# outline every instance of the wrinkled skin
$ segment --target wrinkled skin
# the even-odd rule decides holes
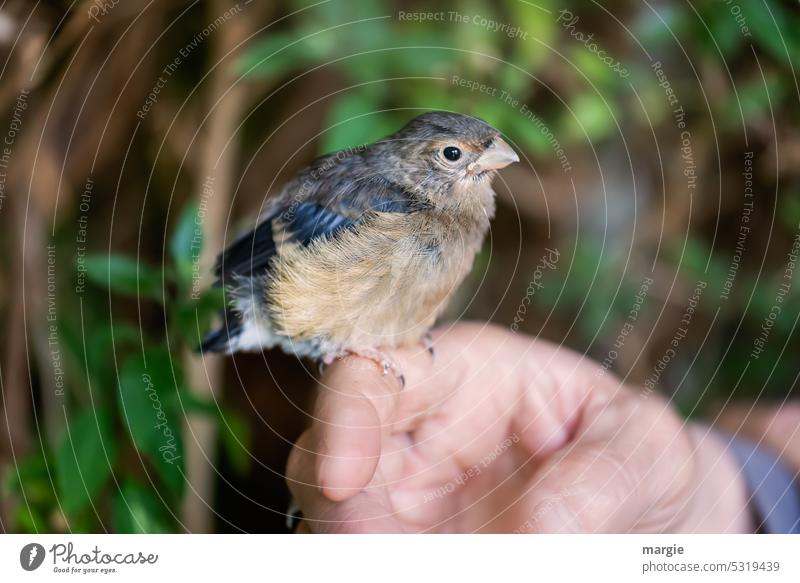
[[[375,364],[352,356],[336,363],[325,372],[311,427],[301,437],[291,453],[287,473],[289,487],[305,516],[300,532],[746,532],[749,528],[744,487],[721,442],[703,428],[687,426],[660,396],[626,386],[592,361],[562,347],[484,324],[458,324],[434,333],[434,358],[423,348],[391,352],[404,371],[407,384],[403,390],[392,375],[384,376]]]

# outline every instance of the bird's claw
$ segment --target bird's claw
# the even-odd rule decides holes
[[[426,332],[423,339],[424,345],[426,349],[433,358],[434,356],[433,337],[431,332]]]
[[[405,378],[399,366],[388,354],[376,349],[348,349],[347,353],[364,358],[376,363],[381,367],[384,377],[391,371],[399,381],[402,389],[405,387]]]
[[[405,377],[397,363],[388,354],[376,349],[350,349],[340,353],[327,354],[317,360],[317,365],[320,376],[322,375],[326,366],[338,359],[342,358],[349,354],[367,359],[377,364],[381,367],[384,377],[391,371],[399,381],[402,389],[405,387]]]
[[[405,378],[403,374],[396,370],[396,365],[394,365],[385,360],[381,363],[383,368],[383,375],[386,376],[390,370],[394,372],[399,381],[401,385],[401,389],[405,388]]]
[[[383,370],[383,375],[386,376],[391,371],[399,381],[401,386],[401,390],[405,388],[405,378],[396,362],[387,355],[380,353],[381,359],[379,363]]]

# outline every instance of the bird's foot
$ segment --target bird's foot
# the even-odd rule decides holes
[[[387,354],[377,349],[367,348],[365,349],[348,349],[345,353],[361,357],[373,361],[382,368],[384,376],[391,371],[398,379],[401,385],[401,389],[405,387],[405,378],[399,366],[395,360]]]
[[[423,344],[425,348],[433,358],[435,356],[433,344],[433,337],[431,332],[426,332],[423,338]]]

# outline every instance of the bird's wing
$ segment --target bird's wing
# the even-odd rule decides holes
[[[237,239],[218,256],[214,265],[213,272],[217,279],[216,285],[229,284],[238,276],[249,276],[253,274],[262,272],[268,265],[276,250],[275,242],[273,236],[272,219],[268,218],[259,223],[256,228]]]
[[[249,277],[262,274],[269,269],[270,261],[276,254],[280,245],[290,243],[306,246],[321,237],[334,237],[345,229],[355,228],[371,214],[380,212],[403,213],[417,212],[428,206],[414,195],[391,183],[378,174],[361,178],[344,176],[341,171],[333,171],[316,179],[310,185],[307,179],[308,170],[288,184],[278,199],[268,207],[255,229],[236,240],[218,258],[214,268],[214,273],[218,279],[217,285],[232,283],[238,277]]]

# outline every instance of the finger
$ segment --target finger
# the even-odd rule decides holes
[[[522,510],[526,519],[517,530],[524,532],[620,532],[661,530],[672,523],[690,488],[692,466],[690,442],[681,422],[667,409],[667,405],[655,399],[645,402],[627,394],[597,409],[589,406],[573,443],[550,458],[533,478],[529,489],[522,502]]]
[[[299,527],[297,532],[334,533],[368,533],[403,532],[403,527],[396,517],[385,489],[376,485],[360,492],[341,502],[336,502],[325,496],[315,482],[314,456],[307,447],[310,437],[308,433],[304,433],[291,453],[287,467],[287,482],[293,497],[303,512],[302,531]]]
[[[312,425],[312,445],[317,456],[317,480],[324,494],[332,500],[343,500],[359,492],[373,477],[386,439],[390,433],[410,431],[419,424],[429,410],[460,386],[466,362],[460,353],[462,343],[459,339],[435,334],[437,353],[435,359],[422,347],[392,351],[389,356],[396,361],[406,380],[405,388],[394,374],[383,374],[383,370],[372,361],[356,356],[350,356],[331,365],[323,376]]]
[[[400,390],[399,384],[394,378],[380,374],[371,366],[363,367],[354,360],[332,366],[322,380],[322,385],[315,409],[311,440],[316,459],[316,481],[325,496],[332,500],[343,500],[356,494],[371,481],[380,458],[383,435],[389,430]],[[354,364],[359,364],[356,374]]]

